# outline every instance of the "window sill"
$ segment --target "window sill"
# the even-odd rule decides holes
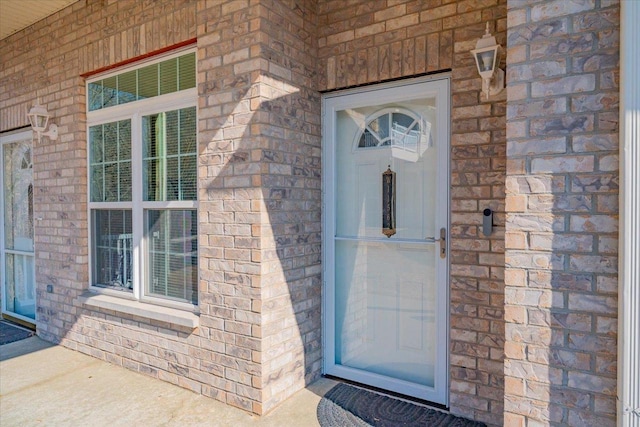
[[[106,309],[113,311],[164,322],[187,328],[194,329],[199,326],[199,316],[193,313],[172,308],[147,304],[134,300],[130,300],[104,294],[99,294],[88,291],[79,296],[79,302],[86,306],[90,307]]]

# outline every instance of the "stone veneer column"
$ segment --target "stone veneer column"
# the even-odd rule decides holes
[[[616,344],[617,324],[618,138],[619,6],[616,0],[582,0],[526,1],[508,1],[507,202],[505,300],[506,340],[505,349],[505,426],[554,425],[614,425],[616,412]]]

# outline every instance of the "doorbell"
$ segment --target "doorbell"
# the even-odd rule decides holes
[[[483,233],[485,236],[489,236],[492,232],[493,224],[493,211],[488,208],[483,210],[483,225],[482,229]]]

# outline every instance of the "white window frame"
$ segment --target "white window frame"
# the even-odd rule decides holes
[[[197,311],[198,305],[144,294],[144,289],[147,279],[145,251],[147,247],[147,240],[144,235],[144,210],[158,210],[175,209],[196,210],[196,218],[198,218],[198,201],[143,201],[143,160],[142,121],[144,116],[191,107],[196,107],[196,117],[198,116],[197,87],[105,108],[89,111],[88,101],[86,106],[87,122],[86,131],[87,141],[87,211],[89,226],[89,291],[182,310]],[[90,127],[121,120],[131,120],[131,159],[132,185],[130,202],[91,202],[90,149]],[[92,210],[131,209],[132,217],[132,270],[133,292],[93,286],[93,229]],[[196,51],[195,47],[175,51],[168,55],[164,55],[94,76],[85,82],[85,88],[88,94],[89,84],[98,80],[117,75],[155,63],[164,61]],[[196,195],[200,187],[196,175]],[[200,243],[198,239],[198,261],[200,252]],[[198,132],[198,123],[196,119],[196,135]],[[199,281],[199,269],[196,286]]]

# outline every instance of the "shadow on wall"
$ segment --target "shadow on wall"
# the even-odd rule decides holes
[[[216,120],[215,130],[206,136],[210,142],[200,148],[200,217],[207,224],[200,233],[208,235],[200,261],[204,278],[209,287],[202,302],[208,305],[208,314],[227,313],[227,326],[248,321],[253,324],[252,337],[244,342],[253,352],[259,352],[262,376],[262,405],[265,412],[296,391],[319,377],[321,372],[321,198],[320,93],[308,89],[295,87],[273,75],[264,73],[251,83],[250,88],[232,92],[235,103],[232,111]],[[261,314],[247,319],[244,307],[237,307],[238,298],[253,300],[252,311]],[[215,93],[225,89],[220,82],[207,82],[204,93]]]
[[[199,292],[200,326],[193,330],[135,316],[87,306],[77,299],[86,288],[66,286],[61,279],[47,275],[38,282],[53,284],[61,305],[38,306],[38,335],[44,339],[147,375],[185,387],[251,412],[264,413],[321,375],[321,198],[320,93],[292,86],[276,76],[265,73],[251,81],[248,74],[202,83],[200,99],[198,174],[199,186]],[[73,314],[59,308],[64,302]],[[88,283],[88,277],[80,277],[78,283]],[[45,289],[38,288],[40,302]],[[212,111],[221,111],[216,118]]]
[[[507,340],[521,345],[521,355],[508,358],[505,368],[512,376],[523,379],[523,391],[528,407],[527,411],[532,419],[567,425],[608,425],[615,416],[616,406],[617,287],[617,201],[618,181],[615,175],[592,177],[587,175],[542,174],[518,178],[519,193],[528,195],[531,215],[522,214],[511,222],[527,232],[530,251],[509,256],[506,267],[521,268],[528,272],[528,288],[510,289],[507,299],[522,309],[521,319],[507,327]],[[508,395],[507,407],[518,407],[522,402]],[[592,215],[597,209],[608,210],[611,215]],[[581,137],[574,137],[576,147]]]
[[[552,187],[566,182],[565,192],[557,192],[558,187],[553,189],[553,238],[549,239],[543,234],[532,233],[530,244],[534,250],[551,250],[551,272],[532,272],[530,286],[548,287],[552,293],[548,320],[551,330],[550,345],[548,349],[550,396],[549,421],[574,425],[607,425],[615,422],[617,370],[617,264],[618,239],[617,235],[618,193],[619,186],[617,173],[597,175],[573,173],[551,175]],[[584,145],[592,137],[572,136],[573,149],[580,152],[594,150]],[[543,318],[534,310],[530,319],[543,326]],[[553,402],[561,402],[565,409]]]

